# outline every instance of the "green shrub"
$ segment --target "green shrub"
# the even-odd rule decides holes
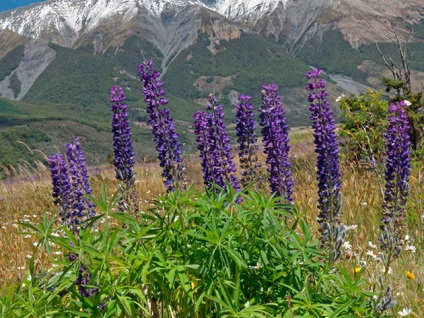
[[[60,236],[55,228],[55,219],[45,218],[39,225],[25,224],[39,242],[37,247],[51,253],[51,245],[55,244],[63,250],[65,256],[52,268],[40,273],[34,273],[33,257],[27,278],[0,300],[0,311],[3,317],[175,317],[373,317],[372,293],[367,292],[360,273],[354,276],[341,269],[329,271],[325,268],[324,251],[319,249],[303,216],[295,207],[280,204],[278,198],[252,192],[243,197],[243,203],[237,205],[234,191],[228,194],[211,192],[203,195],[191,190],[158,198],[153,209],[136,217],[125,213],[114,213],[114,207],[120,199],[115,196],[109,201],[103,188],[102,198],[92,198],[103,214],[89,221],[88,227],[76,237],[64,227]],[[92,296],[82,297],[81,292],[90,292]],[[97,223],[98,231],[91,228]],[[87,279],[81,284],[81,277]]]

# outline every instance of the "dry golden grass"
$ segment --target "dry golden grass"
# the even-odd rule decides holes
[[[23,230],[17,223],[23,221],[37,223],[46,212],[52,216],[57,213],[56,207],[52,204],[50,177],[48,172],[40,166],[35,176],[10,179],[0,183],[0,208],[2,219],[0,230],[0,296],[4,293],[5,287],[13,285],[25,274],[29,258],[35,248],[33,238],[18,234]],[[367,252],[372,251],[376,254],[379,250],[371,248],[369,241],[378,246],[379,222],[381,211],[380,207],[383,199],[377,184],[374,172],[370,170],[361,170],[351,164],[343,163],[342,166],[344,223],[348,225],[357,225],[356,229],[350,230],[346,239],[352,247],[351,252],[347,248],[340,263],[354,275],[354,270],[360,267],[365,270],[364,276],[369,282],[376,283],[381,272],[382,264],[374,260]],[[413,169],[411,180],[411,198],[409,203],[408,226],[406,232],[411,238],[408,244],[416,246],[416,252],[406,251],[392,265],[392,273],[384,277],[385,284],[391,284],[397,294],[397,300],[402,308],[409,308],[413,310],[412,317],[424,317],[424,267],[423,240],[423,190],[420,166]],[[301,209],[305,211],[312,227],[316,231],[317,202],[315,168],[315,156],[310,136],[306,133],[291,149],[295,187],[295,200]],[[165,191],[160,175],[159,166],[153,162],[136,165],[137,180],[136,189],[140,211],[151,208],[151,199]],[[94,195],[99,195],[102,184],[104,184],[110,195],[117,189],[118,184],[116,180],[113,167],[97,167],[89,171]],[[202,190],[203,184],[199,160],[194,156],[185,159],[188,183]],[[38,267],[43,268],[48,265],[45,255],[38,255]]]

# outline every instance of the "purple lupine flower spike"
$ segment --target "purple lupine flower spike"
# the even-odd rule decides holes
[[[398,103],[390,103],[389,110],[391,114],[388,118],[389,124],[388,128],[384,135],[386,142],[386,160],[385,181],[386,179],[383,208],[383,219],[382,217],[383,228],[386,227],[389,233],[399,244],[403,237],[403,228],[405,216],[405,205],[409,190],[408,184],[411,166],[410,162],[411,144],[408,132],[410,128],[408,118],[405,111],[406,103],[402,101]]]
[[[185,189],[186,183],[184,173],[185,168],[182,162],[182,153],[181,144],[179,140],[179,136],[176,132],[176,128],[168,108],[160,108],[168,104],[163,87],[163,83],[158,79],[161,74],[157,71],[153,71],[153,63],[151,59],[140,64],[141,80],[143,84],[143,93],[145,97],[144,101],[148,104],[147,111],[149,117],[149,121],[158,153],[158,158],[160,161],[160,165],[163,169],[162,175],[165,185],[169,191],[173,191],[177,189]]]
[[[135,175],[133,169],[134,163],[135,165],[131,130],[128,117],[127,106],[125,102],[126,98],[122,87],[118,86],[111,87],[110,98],[111,105],[109,110],[113,112],[112,122],[113,142],[115,158],[114,159],[114,163],[116,174],[116,178],[121,181],[133,183]]]
[[[235,174],[236,170],[235,164],[233,160],[234,157],[231,152],[232,149],[225,125],[223,121],[224,115],[221,105],[218,105],[214,95],[210,93],[209,102],[206,106],[208,113],[201,111],[197,112],[194,116],[194,121],[195,133],[197,137],[198,147],[202,161],[202,165],[205,185],[209,187],[215,184],[225,189],[229,182],[237,193],[241,190],[239,181]]]
[[[123,195],[119,203],[121,212],[127,211],[136,212],[138,209],[135,199],[134,191],[135,181],[135,174],[133,168],[134,164],[135,164],[131,130],[128,117],[127,106],[125,102],[126,98],[122,87],[118,86],[111,87],[110,98],[111,105],[109,110],[113,112],[112,119],[113,145],[114,149],[114,163],[117,180],[122,181],[124,185],[121,189]]]
[[[217,184],[222,187],[225,187],[225,182],[229,182],[238,193],[241,190],[239,181],[235,174],[236,172],[236,167],[233,159],[234,157],[232,153],[231,141],[227,133],[225,124],[223,120],[224,118],[224,114],[222,106],[217,104],[216,98],[213,94],[209,94],[209,102],[206,107],[207,109],[211,111],[211,127],[210,134],[215,140],[215,145],[218,155],[216,167],[216,175]],[[222,181],[220,181],[221,177],[222,175]]]
[[[242,177],[240,181],[241,185],[244,187],[258,179],[258,170],[261,166],[257,156],[258,147],[256,144],[257,139],[255,130],[256,126],[255,115],[253,111],[253,106],[250,102],[252,96],[244,95],[238,96],[239,102],[235,103],[236,113],[236,127],[239,146],[238,148],[241,172]]]
[[[72,216],[73,194],[71,187],[71,181],[70,183],[69,173],[65,158],[63,155],[57,153],[48,157],[50,169],[52,182],[53,186],[53,191],[52,195],[54,199],[54,203],[58,206],[60,214],[61,222],[64,224],[68,224],[68,220],[70,220]]]
[[[318,78],[322,75],[322,70],[317,69],[307,73],[306,78],[311,81],[305,88],[310,92],[308,100],[310,103],[311,119],[313,123],[315,150],[317,154],[318,205],[319,213],[317,220],[320,225],[321,241],[324,246],[334,248],[336,242],[339,238],[332,236],[337,232],[336,227],[340,228],[339,232],[344,233],[344,227],[341,221],[341,176],[339,164],[339,144],[337,140],[335,123],[329,103],[326,99],[327,93],[325,90],[325,80]],[[339,258],[334,253],[340,254],[340,250],[333,252],[333,260]]]
[[[266,162],[268,166],[267,170],[269,173],[269,185],[271,192],[277,196],[284,197],[288,203],[293,203],[293,181],[291,167],[288,157],[290,147],[288,134],[289,130],[286,120],[285,114],[280,97],[278,93],[278,86],[275,84],[264,84],[262,94],[262,105],[260,108],[260,119],[261,131],[263,138],[264,151],[266,155]]]
[[[196,136],[196,141],[198,145],[197,149],[200,151],[199,157],[201,158],[201,163],[203,174],[204,179],[204,183],[209,189],[215,181],[214,176],[214,166],[218,155],[216,151],[216,147],[214,147],[213,140],[210,136],[211,128],[211,115],[203,111],[198,111],[193,115],[194,121],[194,132]]]
[[[66,144],[66,153],[69,166],[69,170],[72,188],[73,190],[73,197],[74,201],[73,206],[72,224],[76,232],[79,225],[85,219],[95,216],[94,205],[86,196],[91,194],[92,192],[86,167],[84,155],[78,138],[73,137],[73,143]]]
[[[76,233],[79,231],[80,225],[84,220],[95,216],[94,206],[87,197],[92,191],[90,186],[89,179],[86,168],[85,159],[79,142],[77,138],[73,138],[73,143],[66,144],[66,151],[67,163],[63,155],[57,154],[49,157],[49,162],[53,187],[53,196],[55,204],[59,206],[60,215],[62,223],[66,224],[70,230]]]

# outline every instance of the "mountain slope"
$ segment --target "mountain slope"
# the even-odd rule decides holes
[[[148,58],[153,58],[155,67],[161,71],[171,110],[187,150],[195,148],[191,129],[193,113],[206,105],[208,94],[212,92],[218,96],[227,114],[226,120],[229,125],[234,122],[232,105],[240,93],[251,94],[256,108],[260,105],[261,84],[274,82],[279,84],[289,126],[309,125],[309,113],[306,98],[304,73],[312,66],[323,67],[327,73],[347,75],[366,85],[378,85],[378,78],[384,67],[373,43],[391,41],[392,27],[390,23],[395,22],[400,35],[406,39],[413,28],[416,32],[409,49],[418,53],[411,64],[415,71],[424,70],[424,14],[424,3],[420,0],[407,0],[400,3],[393,0],[318,0],[308,1],[286,0],[50,0],[49,1],[0,14],[0,94],[9,100],[0,99],[1,131],[6,131],[9,137],[17,136],[38,149],[49,151],[69,141],[66,136],[83,131],[83,144],[92,155],[90,163],[105,162],[109,151],[104,143],[97,144],[90,134],[105,141],[110,137],[110,115],[108,111],[108,98],[110,86],[120,84],[125,89],[139,157],[143,157],[153,150],[138,74],[138,64]],[[337,95],[348,93],[330,81],[328,87],[332,104]],[[15,143],[16,151],[8,150],[8,158],[20,157],[24,149]],[[31,131],[36,136],[45,130],[52,137],[47,141],[42,138],[31,141]],[[397,48],[387,43],[379,46],[395,57]],[[3,144],[13,148],[4,138]]]

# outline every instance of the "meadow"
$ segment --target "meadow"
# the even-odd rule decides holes
[[[266,164],[271,165],[266,145],[257,148],[257,165],[251,172],[256,178],[245,187],[239,187],[230,176],[245,177],[239,173],[247,163],[234,154],[238,173],[229,165],[225,170],[208,170],[206,163],[215,164],[199,147],[201,155],[173,152],[174,156],[168,162],[161,156],[157,163],[133,163],[131,155],[127,167],[116,161],[114,166],[89,167],[87,171],[92,191],[89,196],[97,215],[91,219],[83,215],[83,223],[62,222],[64,202],[52,199],[52,164],[58,157],[50,157],[50,169],[42,164],[23,177],[3,180],[0,186],[0,205],[2,216],[0,247],[0,312],[3,317],[374,317],[424,316],[423,198],[422,161],[412,159],[407,200],[398,204],[404,213],[402,239],[388,237],[392,245],[401,244],[385,258],[381,256],[387,237],[381,227],[383,207],[387,199],[381,189],[384,179],[384,167],[368,166],[352,160],[348,153],[326,152],[340,159],[339,172],[326,171],[340,176],[340,196],[329,199],[330,204],[337,203],[337,210],[331,212],[330,222],[342,223],[330,228],[326,241],[323,237],[324,228],[317,222],[322,216],[323,205],[328,203],[317,190],[320,153],[316,151],[317,137],[311,128],[289,134],[290,150],[287,159],[290,163],[290,174],[286,173],[286,180],[293,179],[292,189],[283,191],[277,186],[274,195],[270,195],[270,177]],[[175,146],[170,143],[175,137],[172,124],[166,129],[153,131],[156,140],[166,143],[158,134],[170,131],[168,150]],[[126,129],[116,129],[114,146],[119,148],[129,135],[118,138]],[[275,88],[264,86],[263,100],[272,99],[277,106],[279,97],[269,97],[267,93]],[[156,84],[159,90],[146,97],[147,102],[164,95],[160,92],[161,84]],[[218,176],[209,177],[215,171],[225,175],[226,180],[220,185]],[[114,152],[123,157],[132,151],[127,144],[123,152]],[[124,100],[121,96],[111,100],[121,107]],[[211,96],[212,111],[220,110]],[[184,169],[184,187],[178,178]],[[337,185],[335,181],[331,181],[330,194]],[[179,155],[185,167],[179,171]],[[201,113],[198,118],[208,119],[207,114]],[[202,122],[194,128],[201,132]],[[162,102],[153,105],[164,106]]]

